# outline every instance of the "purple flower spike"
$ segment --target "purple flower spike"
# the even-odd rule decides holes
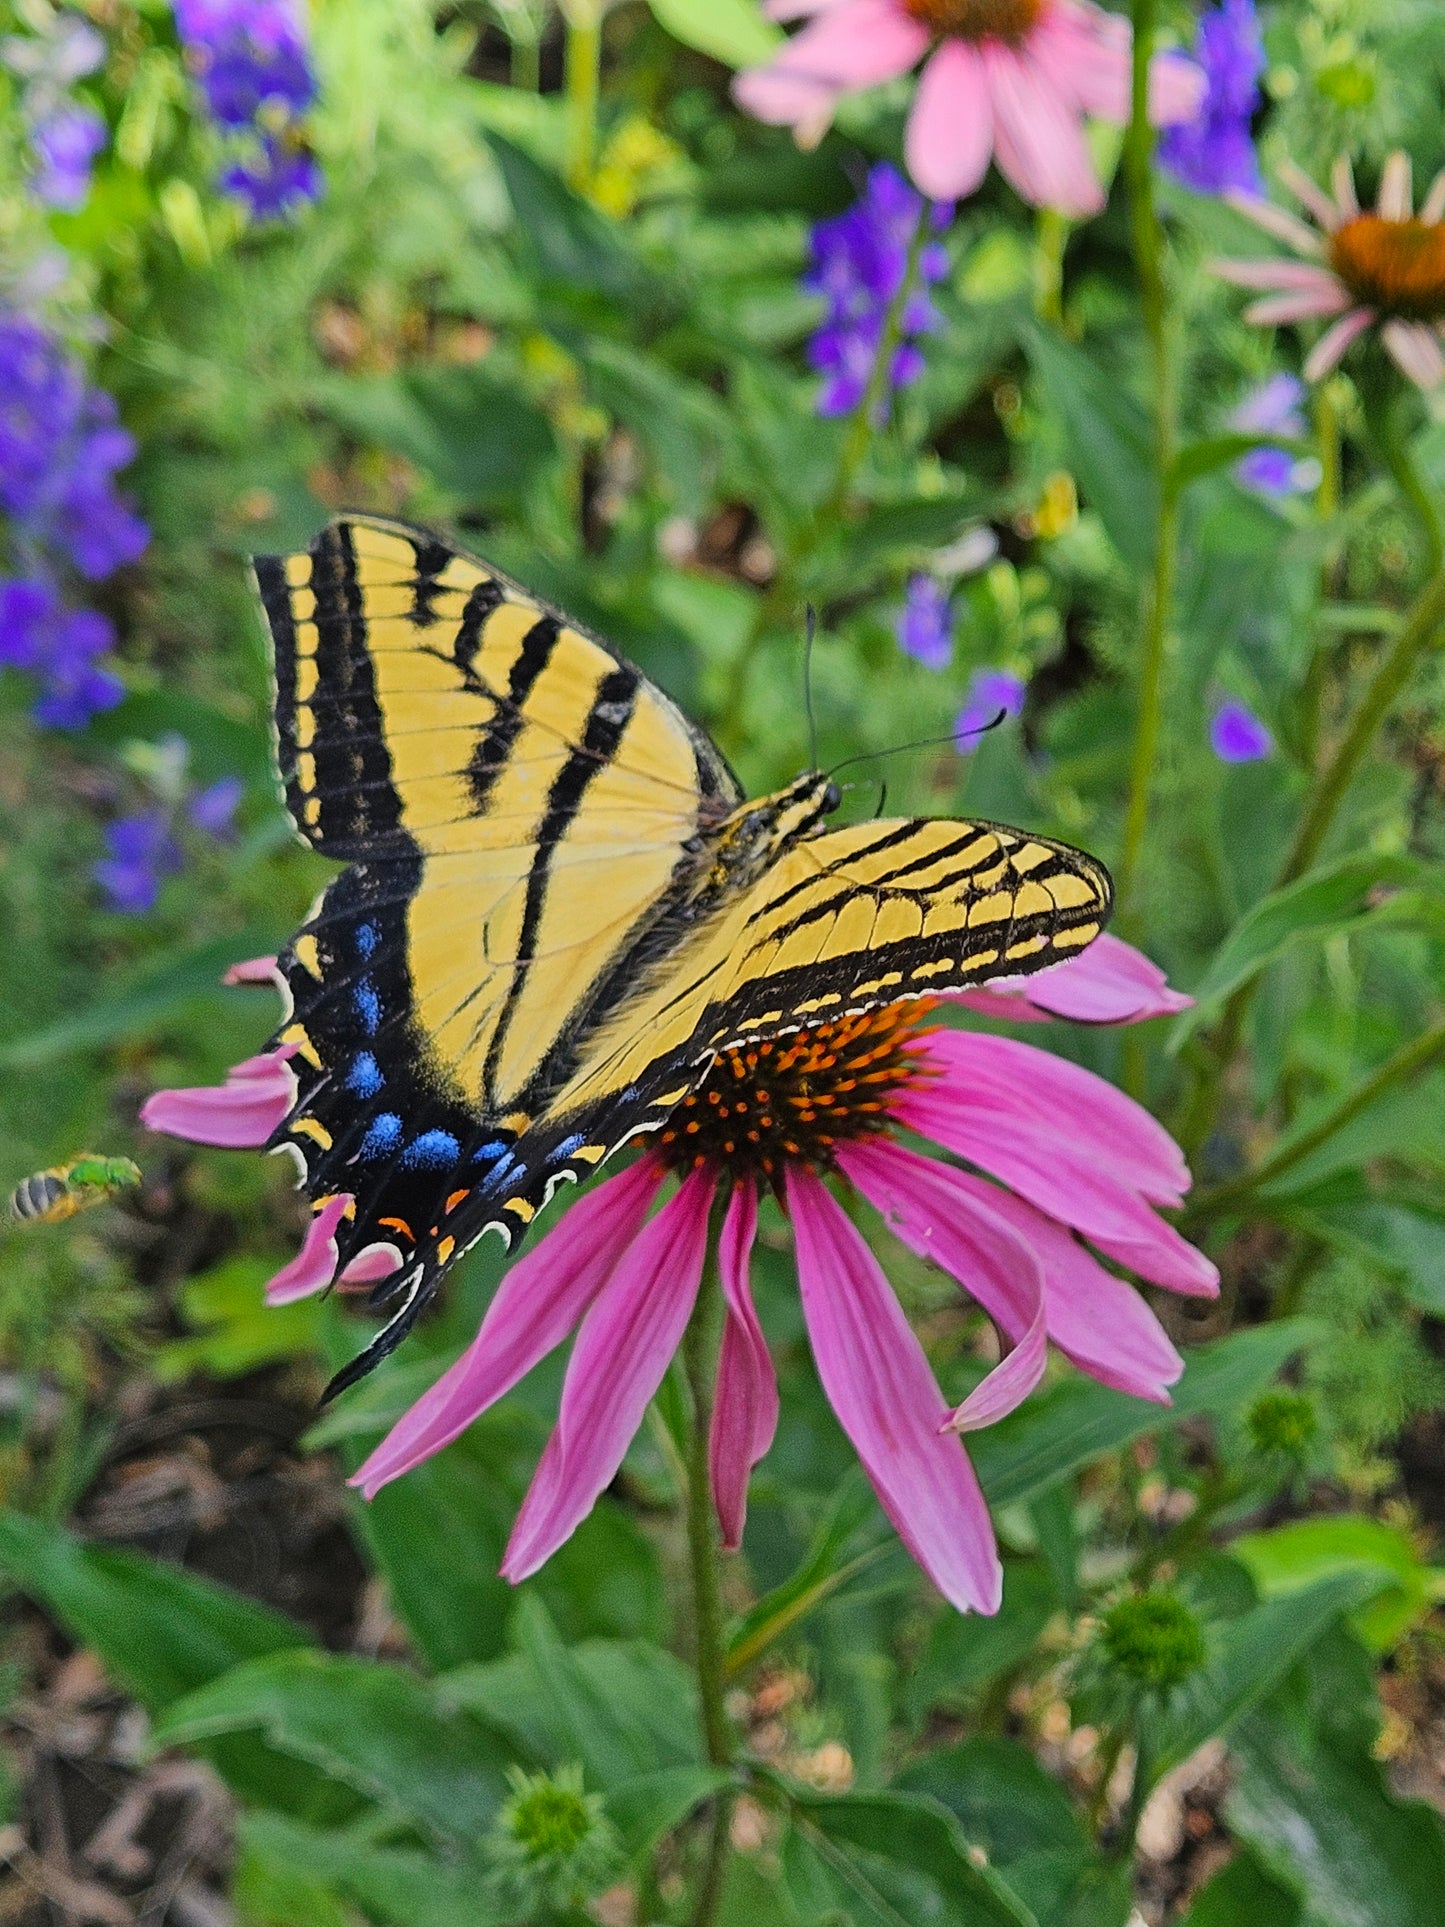
[[[967,699],[955,722],[956,746],[961,754],[971,754],[977,746],[977,734],[993,723],[1001,711],[1010,718],[1022,712],[1027,686],[1019,677],[1009,672],[985,669],[976,672],[970,681]]]
[[[941,670],[947,667],[952,651],[952,619],[948,593],[936,577],[917,573],[908,582],[905,603],[897,621],[896,632],[899,645],[905,653],[931,670]]]
[[[1213,752],[1222,761],[1230,765],[1264,759],[1273,751],[1274,743],[1270,731],[1244,704],[1231,700],[1223,703],[1215,713],[1210,730],[1210,741]]]
[[[32,713],[36,722],[50,728],[75,729],[84,725],[94,713],[114,707],[124,696],[124,684],[95,661],[113,645],[113,630],[105,617],[89,609],[66,609],[53,585],[39,577],[0,581],[0,665],[23,670],[40,677],[41,691]]]
[[[1259,78],[1266,64],[1253,0],[1223,0],[1221,5],[1200,18],[1195,55],[1206,76],[1205,98],[1196,119],[1167,128],[1159,142],[1159,159],[1164,168],[1184,185],[1201,194],[1221,195],[1232,190],[1258,196],[1262,184],[1251,134],[1251,122],[1260,102]]]
[[[1294,376],[1282,372],[1259,386],[1231,413],[1228,426],[1242,433],[1276,433],[1300,440],[1309,432],[1302,408],[1305,391],[1302,383]],[[1307,491],[1313,484],[1307,467],[1283,449],[1259,448],[1243,457],[1233,471],[1238,482],[1253,492],[1272,498]]]
[[[68,102],[50,117],[32,127],[32,145],[39,168],[31,183],[35,197],[48,207],[73,212],[82,208],[89,194],[92,163],[108,139],[106,123],[94,109]]]
[[[244,793],[244,785],[238,777],[224,777],[195,793],[189,803],[188,814],[195,828],[219,841],[227,840],[234,833],[234,818]]]
[[[244,139],[241,151],[220,175],[220,190],[243,203],[257,221],[281,218],[322,193],[322,174],[299,131],[299,122],[313,102],[317,91],[300,14],[287,0],[175,0],[177,29],[212,119],[223,131]]]
[[[910,253],[926,205],[889,163],[880,162],[870,172],[863,197],[844,214],[816,224],[812,232],[813,266],[803,280],[804,289],[825,296],[829,312],[808,345],[809,361],[825,378],[816,406],[825,417],[850,413],[864,400],[880,352],[889,310],[905,281]],[[921,286],[910,296],[901,319],[901,338],[888,373],[891,388],[908,385],[921,374],[925,363],[914,338],[938,327],[938,316],[925,290],[947,272],[948,256],[940,242],[928,242],[919,250],[917,270]],[[950,205],[930,204],[927,218],[934,228],[944,228],[953,215]]]
[[[123,914],[134,915],[150,910],[156,901],[163,878],[181,869],[183,854],[171,834],[169,814],[161,808],[119,819],[105,830],[109,856],[93,865],[93,876],[109,898],[110,907]]]

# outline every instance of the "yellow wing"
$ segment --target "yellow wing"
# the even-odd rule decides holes
[[[644,995],[620,1010],[598,1035],[571,1082],[553,1101],[557,1115],[594,1106],[612,1089],[655,1081],[662,1064],[681,1069],[747,1037],[774,1034],[906,998],[966,987],[998,976],[1028,973],[1076,954],[1099,933],[1110,912],[1113,888],[1102,864],[1068,846],[995,824],[944,819],[891,819],[828,831],[795,844],[753,888],[676,947]],[[691,1086],[664,1077],[657,1106],[662,1113]]]
[[[528,1128],[578,1033],[628,973],[639,943],[695,873],[699,836],[741,798],[735,779],[705,737],[631,664],[496,571],[403,524],[353,517],[331,524],[304,554],[257,559],[255,568],[275,647],[277,756],[288,806],[302,836],[323,854],[349,861],[280,959],[295,1009],[278,1036],[298,1075],[298,1102],[273,1141],[298,1153],[314,1201],[347,1192],[358,1200],[341,1237],[342,1256],[384,1238],[404,1255],[436,1227],[444,1197],[465,1197]]]

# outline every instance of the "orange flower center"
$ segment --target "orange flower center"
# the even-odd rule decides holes
[[[1330,265],[1359,301],[1392,316],[1425,321],[1445,319],[1445,223],[1428,223],[1417,219],[1391,220],[1366,212],[1343,224],[1330,238]]]
[[[920,1022],[937,1000],[919,999],[726,1050],[716,1055],[703,1082],[672,1114],[660,1137],[661,1154],[680,1173],[709,1162],[736,1177],[775,1179],[788,1161],[828,1168],[836,1142],[874,1135],[888,1128],[891,1104],[905,1086],[929,1074],[916,1049]]]
[[[991,37],[1011,44],[1022,41],[1034,26],[1043,10],[1044,0],[903,0],[904,11],[940,38],[955,37],[975,41]]]

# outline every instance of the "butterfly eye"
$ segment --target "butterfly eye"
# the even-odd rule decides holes
[[[841,805],[842,795],[838,785],[830,780],[823,791],[822,802],[822,809],[825,814],[830,814],[836,811]]]

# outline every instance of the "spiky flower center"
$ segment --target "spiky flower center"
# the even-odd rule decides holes
[[[975,41],[991,38],[1014,44],[1021,42],[1036,24],[1046,0],[903,0],[904,11],[940,38],[954,37]]]
[[[1330,238],[1330,265],[1360,302],[1391,316],[1420,321],[1445,320],[1445,224],[1415,219],[1391,220],[1366,212],[1344,223]]]
[[[701,1085],[673,1113],[659,1140],[664,1157],[679,1173],[710,1163],[737,1178],[775,1180],[789,1161],[829,1168],[837,1142],[874,1135],[887,1128],[892,1104],[907,1086],[931,1075],[918,1047],[920,1022],[937,1000],[914,1000],[719,1052]]]

